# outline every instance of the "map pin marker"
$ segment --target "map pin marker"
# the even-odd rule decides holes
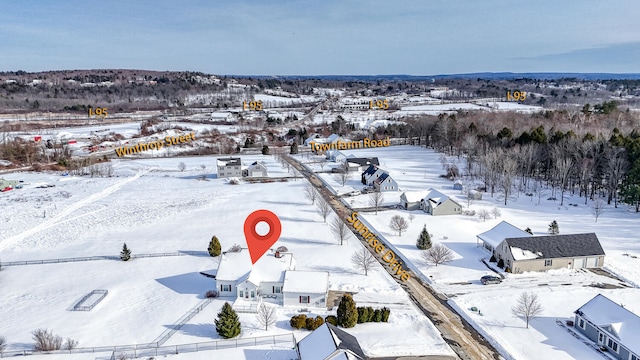
[[[281,223],[277,215],[267,210],[261,209],[263,210],[257,210],[250,214],[245,221],[244,226],[244,232],[252,263],[255,264],[272,245],[279,239],[281,232]],[[269,232],[263,236],[258,234],[255,229],[257,224],[262,222],[265,222],[269,227]]]

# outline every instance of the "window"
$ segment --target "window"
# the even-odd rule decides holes
[[[613,350],[613,351],[618,352],[618,346],[617,342],[616,342],[609,338],[607,346]]]
[[[599,333],[599,337],[598,339],[599,343],[602,343],[603,339],[603,334],[601,333]]]
[[[255,298],[255,294],[254,290],[251,290],[250,294],[251,298]]]
[[[552,261],[551,259],[546,259],[545,261],[545,265],[543,266],[552,266]]]
[[[231,290],[231,285],[221,285],[221,291],[226,292],[230,292]]]
[[[584,319],[580,318],[579,321],[579,327],[583,329],[585,329],[585,323]]]
[[[281,293],[281,287],[279,286],[273,286],[273,291],[271,291],[275,294],[277,294]]]
[[[640,357],[637,356],[633,354],[631,354],[631,360],[640,360]]]
[[[300,303],[309,303],[309,296],[300,296],[299,299]]]
[[[240,298],[244,297],[244,293],[243,290],[240,290],[239,292],[239,296]]]

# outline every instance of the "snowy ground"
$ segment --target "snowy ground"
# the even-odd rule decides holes
[[[563,207],[559,201],[545,200],[553,194],[548,188],[538,204],[538,198],[521,195],[509,199],[505,207],[503,197],[484,194],[484,200],[472,201],[469,208],[473,210],[499,208],[502,216],[483,221],[476,217],[461,215],[433,217],[421,211],[390,210],[360,214],[369,222],[410,261],[437,290],[448,295],[451,303],[458,307],[509,357],[515,359],[602,359],[600,355],[579,341],[556,323],[556,319],[566,320],[573,317],[573,311],[600,292],[640,315],[640,257],[640,243],[636,239],[640,226],[637,213],[623,205],[608,207],[596,222],[583,198],[566,194]],[[624,282],[583,270],[557,270],[541,273],[508,274],[503,284],[482,286],[479,277],[493,273],[479,260],[490,257],[488,253],[476,246],[476,235],[491,228],[504,219],[522,229],[529,227],[538,235],[545,235],[550,221],[558,220],[561,234],[595,232],[600,240],[606,253],[605,268],[624,278]],[[397,204],[403,191],[425,190],[432,187],[454,198],[466,209],[467,201],[460,190],[453,190],[452,182],[438,176],[444,172],[438,154],[430,150],[407,146],[345,151],[359,156],[378,156],[381,164],[399,184],[401,192],[384,192],[385,205]],[[455,253],[455,259],[447,264],[434,267],[426,264],[414,244],[424,224],[428,228],[434,243],[443,243]],[[523,290],[538,294],[545,309],[541,317],[533,320],[529,329],[525,329],[523,321],[514,317],[510,310]],[[358,173],[343,186],[325,172],[321,176],[340,194],[363,188]],[[392,215],[407,216],[412,213],[415,217],[408,230],[400,236],[388,227]],[[368,194],[345,198],[354,207],[369,207]],[[591,286],[598,283],[615,285],[619,289],[605,290]],[[470,311],[471,306],[479,308],[483,315]],[[319,164],[310,164],[314,168],[320,170]],[[301,160],[308,161],[305,156],[300,156]],[[334,164],[327,163],[325,170]]]
[[[26,260],[106,255],[117,256],[126,241],[133,254],[196,251],[190,255],[133,259],[129,262],[110,260],[4,267],[0,273],[0,328],[9,343],[7,351],[30,349],[32,345],[31,330],[46,328],[61,336],[78,340],[81,347],[106,346],[149,343],[155,340],[182,316],[202,301],[204,292],[214,286],[213,280],[202,276],[198,272],[215,272],[218,259],[207,256],[206,249],[211,236],[216,234],[225,250],[234,244],[244,245],[243,223],[247,215],[260,208],[269,209],[278,215],[284,227],[277,245],[285,245],[297,258],[297,270],[330,271],[330,289],[356,292],[354,298],[359,306],[388,307],[392,310],[389,323],[362,324],[348,331],[356,335],[368,356],[382,356],[438,354],[451,355],[451,351],[434,327],[413,305],[403,291],[379,265],[366,276],[353,268],[350,261],[351,254],[363,246],[352,237],[341,247],[315,209],[303,196],[304,181],[300,179],[281,182],[232,185],[214,175],[215,156],[174,159],[114,160],[117,177],[103,178],[61,176],[57,173],[26,173],[6,174],[7,179],[19,178],[25,181],[24,187],[0,195],[0,258],[4,262]],[[200,342],[218,339],[213,322],[223,303],[232,299],[218,298],[177,332],[165,345]],[[288,321],[299,309],[279,307],[277,324],[265,332],[252,314],[241,314],[242,338],[291,333]],[[94,289],[108,289],[108,295],[92,311],[70,311],[77,301]],[[244,165],[260,160],[266,161],[270,176],[291,176],[271,156],[242,156]],[[249,348],[243,351],[249,359],[261,358],[280,359],[268,349],[259,354]],[[336,314],[324,308],[311,311],[311,315]],[[309,331],[293,331],[297,339],[302,339]],[[187,167],[183,173],[176,166],[183,161]],[[43,184],[57,185],[49,188],[36,188]],[[291,353],[283,350],[282,359]],[[208,180],[199,180],[204,174]],[[397,329],[414,329],[406,332]]]

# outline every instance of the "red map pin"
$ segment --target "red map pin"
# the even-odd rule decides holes
[[[261,209],[263,210],[257,210],[250,214],[245,221],[244,226],[244,232],[252,263],[255,264],[272,245],[279,239],[281,232],[281,223],[277,215],[267,210]],[[269,232],[263,236],[258,234],[255,229],[257,225],[262,222],[265,222],[269,227]]]

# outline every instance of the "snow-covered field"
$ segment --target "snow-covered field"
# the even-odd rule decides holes
[[[365,352],[371,356],[430,355],[449,355],[454,354],[427,318],[415,308],[405,293],[379,265],[366,276],[351,267],[351,254],[363,246],[352,237],[341,247],[315,209],[303,196],[304,180],[291,178],[283,182],[232,185],[214,175],[215,156],[172,159],[114,160],[116,178],[98,178],[62,176],[57,173],[9,173],[4,178],[25,180],[25,187],[0,195],[0,258],[3,262],[106,255],[118,256],[124,242],[134,254],[189,252],[182,256],[135,258],[128,262],[108,260],[20,266],[4,266],[0,272],[0,332],[9,342],[7,352],[32,348],[31,330],[46,328],[63,337],[78,340],[80,347],[106,346],[151,343],[205,298],[204,293],[215,286],[214,281],[198,272],[215,272],[218,260],[205,252],[212,235],[217,235],[224,250],[235,244],[245,245],[243,226],[246,216],[258,209],[268,209],[277,214],[282,222],[282,234],[277,244],[286,246],[296,257],[298,270],[330,271],[330,289],[356,292],[354,298],[359,306],[388,307],[392,310],[389,323],[361,324],[347,331],[357,336]],[[219,340],[213,321],[226,298],[218,298],[200,312],[164,344],[171,345]],[[299,309],[279,307],[277,324],[265,332],[253,314],[240,314],[242,325],[241,338],[292,333],[288,321]],[[108,290],[108,294],[92,311],[72,311],[73,304],[94,289]],[[271,156],[242,156],[244,165],[259,160],[267,162],[270,176],[291,176]],[[251,359],[272,359],[287,358],[281,351],[248,348],[237,352]],[[336,314],[324,308],[310,311],[312,315]],[[298,340],[307,335],[308,330],[293,331]],[[179,161],[187,164],[184,172],[177,170]],[[52,184],[56,187],[37,188],[43,184]],[[204,174],[208,180],[199,180]]]
[[[476,217],[458,215],[433,217],[421,211],[390,210],[360,214],[405,256],[437,290],[448,295],[451,303],[463,310],[468,318],[479,326],[492,342],[502,348],[507,357],[515,359],[602,359],[601,355],[584,345],[556,323],[556,318],[563,321],[573,318],[575,310],[596,295],[601,293],[640,315],[640,258],[640,245],[636,235],[640,229],[639,215],[622,203],[616,208],[609,206],[596,222],[583,198],[566,194],[563,207],[559,201],[545,200],[553,194],[548,188],[538,205],[538,198],[521,195],[508,200],[508,205],[504,206],[504,199],[497,194],[493,198],[486,192],[483,200],[472,200],[469,209],[474,210],[499,208],[502,216],[483,221]],[[479,277],[493,273],[479,260],[490,255],[476,245],[476,235],[490,229],[504,219],[522,230],[529,226],[536,235],[545,235],[551,220],[558,220],[561,234],[596,232],[606,254],[604,267],[625,279],[625,283],[584,270],[557,270],[541,273],[508,274],[502,284],[482,286]],[[357,156],[377,156],[383,168],[387,169],[403,191],[423,190],[432,187],[454,198],[467,209],[467,201],[460,190],[453,190],[452,182],[438,176],[444,172],[438,154],[430,150],[407,146],[346,151]],[[436,267],[426,264],[414,244],[424,224],[432,235],[432,242],[446,244],[455,254],[454,261]],[[523,290],[537,293],[545,309],[541,317],[533,320],[529,329],[525,329],[523,321],[514,317],[510,310]],[[399,236],[389,228],[390,217],[398,214],[407,218],[410,213],[416,216],[406,233]],[[359,175],[355,176],[342,187],[329,173],[321,176],[340,193],[362,188]],[[369,207],[368,194],[347,198],[353,207]],[[401,192],[384,192],[385,205],[398,204]],[[616,285],[618,289],[606,290],[591,286],[600,283]],[[472,306],[479,308],[483,316],[469,310]],[[311,164],[315,168],[319,170],[318,164]],[[332,165],[327,163],[325,170]]]

